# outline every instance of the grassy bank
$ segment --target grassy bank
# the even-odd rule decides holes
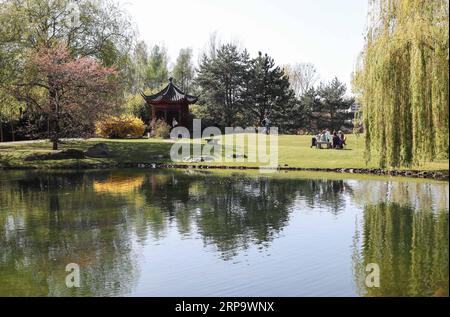
[[[6,168],[87,168],[112,167],[125,164],[146,163],[171,163],[169,152],[173,142],[169,140],[155,139],[123,140],[89,139],[66,141],[59,146],[61,150],[71,148],[85,150],[94,144],[102,142],[107,144],[113,156],[109,158],[89,158],[77,160],[73,159],[63,160],[25,161],[24,158],[32,154],[51,152],[51,144],[45,141],[0,143],[0,166]],[[370,162],[367,166],[364,159],[364,141],[363,136],[348,135],[348,147],[343,150],[320,149],[310,148],[310,136],[281,135],[278,140],[278,165],[285,167],[318,168],[377,168],[376,162]],[[439,160],[434,162],[427,162],[419,166],[409,167],[413,169],[431,171],[441,171],[448,172],[449,160]],[[215,166],[219,165],[238,166],[258,166],[258,163],[244,162],[203,162],[200,164]],[[235,153],[248,153],[249,147],[233,149]],[[197,164],[195,163],[182,163],[186,164]],[[225,147],[230,146],[225,143]]]

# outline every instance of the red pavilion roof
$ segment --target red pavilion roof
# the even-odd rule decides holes
[[[198,101],[198,97],[193,96],[185,93],[181,91],[178,87],[173,84],[173,79],[169,77],[169,84],[159,92],[155,94],[148,96],[141,92],[141,94],[148,104],[152,105],[171,104],[192,104]]]

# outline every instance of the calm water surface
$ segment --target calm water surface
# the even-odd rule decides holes
[[[332,174],[278,174],[274,176],[255,174],[219,173],[192,171],[149,171],[122,170],[86,172],[0,172],[0,296],[98,296],[102,295],[121,296],[425,296],[448,295],[449,183],[409,181],[393,178],[375,178],[370,180],[344,179]],[[81,288],[69,290],[65,285],[67,263],[77,263],[81,268]],[[377,263],[381,271],[381,288],[367,288],[364,284],[367,263]]]

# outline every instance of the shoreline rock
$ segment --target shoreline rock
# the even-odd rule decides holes
[[[86,156],[94,158],[108,158],[113,156],[109,149],[107,144],[105,143],[98,143],[90,147],[84,152]]]
[[[337,173],[360,174],[380,176],[402,177],[428,179],[432,179],[442,181],[449,181],[449,177],[448,173],[437,171],[409,170],[387,170],[368,168],[309,168],[282,166],[280,166],[276,168],[265,168],[280,171],[296,171],[319,172],[332,172]],[[81,164],[73,166],[73,169],[98,169],[119,168],[123,168],[158,169],[156,168],[167,169],[173,168],[180,169],[215,169],[238,170],[257,170],[261,168],[254,166],[237,166],[217,165],[213,166],[209,165],[193,164],[162,163],[156,162],[141,163],[125,162],[115,162],[91,166],[88,164]],[[27,166],[20,167],[18,166],[0,166],[0,169],[26,170],[33,169],[39,169],[39,167]],[[55,168],[49,167],[45,167],[41,169],[57,169],[60,167],[56,166]]]
[[[392,170],[370,169],[340,168],[312,168],[290,167],[280,167],[276,168],[265,168],[267,169],[271,169],[279,171],[302,171],[325,172],[360,174],[382,176],[388,176],[401,177],[416,178],[431,179],[445,181],[449,181],[449,175],[442,172],[425,171],[417,170]],[[260,167],[252,166],[236,166],[218,165],[214,166],[206,165],[193,165],[170,163],[141,163],[137,164],[131,163],[119,164],[118,167],[131,168],[135,167],[144,168],[149,168],[156,169],[154,168],[168,169],[172,168],[181,169],[220,169],[243,170],[258,170]]]

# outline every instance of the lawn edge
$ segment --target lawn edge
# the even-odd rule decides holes
[[[294,171],[317,172],[343,173],[350,174],[362,174],[378,176],[394,176],[411,178],[432,179],[442,181],[449,181],[449,174],[448,170],[442,171],[416,170],[392,170],[372,168],[351,168],[347,167],[331,168],[317,168],[299,167],[279,166],[275,168],[269,167],[250,166],[228,165],[214,165],[192,164],[160,163],[111,162],[102,162],[92,163],[82,162],[78,161],[64,165],[52,164],[42,166],[34,165],[25,166],[21,165],[12,165],[0,166],[0,170],[47,170],[70,169],[106,169],[117,168],[121,169],[126,168],[157,169],[191,169],[246,170],[279,171]]]

